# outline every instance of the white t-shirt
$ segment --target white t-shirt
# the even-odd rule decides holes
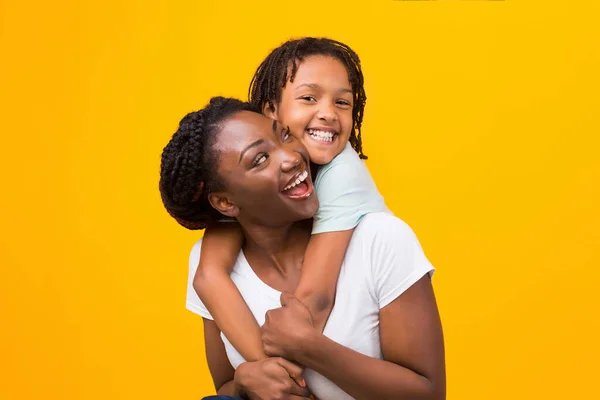
[[[433,273],[433,267],[425,256],[415,235],[408,225],[390,213],[372,213],[365,216],[354,231],[338,279],[335,304],[324,330],[325,335],[344,346],[374,358],[382,359],[379,331],[379,311],[398,297],[424,275]],[[231,277],[260,325],[264,324],[266,311],[280,307],[280,292],[270,287],[258,278],[241,251],[232,272]],[[304,376],[310,389],[318,398],[332,400],[352,398],[329,380],[312,370],[307,369]],[[196,294],[192,285],[200,255],[201,240],[194,245],[190,256],[187,295],[187,309],[205,318],[213,319]],[[225,337],[221,334],[230,363],[235,368],[245,361]]]
[[[382,212],[387,210],[384,200],[380,194],[365,164],[348,142],[343,151],[328,164],[321,166],[318,170],[314,185],[319,202],[319,207],[314,217],[313,222],[312,234],[328,232],[349,230],[355,227],[365,215],[374,212]]]

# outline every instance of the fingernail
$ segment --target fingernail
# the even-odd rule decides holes
[[[301,387],[306,387],[306,383],[304,379],[302,379],[301,383]]]

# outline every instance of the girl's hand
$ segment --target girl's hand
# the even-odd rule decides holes
[[[269,356],[277,356],[292,360],[297,360],[302,352],[304,347],[304,343],[314,335],[318,333],[314,327],[312,317],[307,307],[290,293],[282,293],[281,298],[282,307],[267,312],[265,318],[265,323],[261,329],[262,333],[263,351]]]
[[[253,400],[272,400],[276,399],[297,400],[309,398],[310,394],[302,377],[303,369],[289,361],[279,357],[274,358],[269,358],[254,362],[247,362],[240,365],[236,370],[234,379],[238,388],[242,394]]]

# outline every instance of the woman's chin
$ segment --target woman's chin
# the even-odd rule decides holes
[[[307,206],[306,212],[303,215],[303,220],[305,219],[309,219],[313,218],[317,211],[319,205],[315,195],[315,201],[311,201]]]
[[[302,204],[296,204],[293,208],[293,212],[295,215],[294,220],[295,222],[313,218],[318,208],[318,201],[315,194],[309,198],[303,201]]]

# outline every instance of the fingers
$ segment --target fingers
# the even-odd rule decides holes
[[[290,396],[286,398],[291,398],[295,399],[297,398],[308,399],[311,394],[307,387],[301,387],[291,380],[289,380],[290,384],[286,385],[285,392],[289,394],[289,395]]]
[[[303,368],[294,363],[283,358],[277,358],[277,363],[285,369],[290,377],[301,387],[305,387],[306,385],[303,378]]]
[[[287,399],[289,395],[299,396],[299,398],[309,398],[311,395],[302,376],[303,368],[285,359],[278,357],[273,357],[267,363],[265,373],[272,378],[278,381],[278,387],[282,394],[287,395],[283,397]]]
[[[293,395],[289,395],[287,398],[287,399],[292,400],[305,400],[314,399],[314,396],[305,396]]]

